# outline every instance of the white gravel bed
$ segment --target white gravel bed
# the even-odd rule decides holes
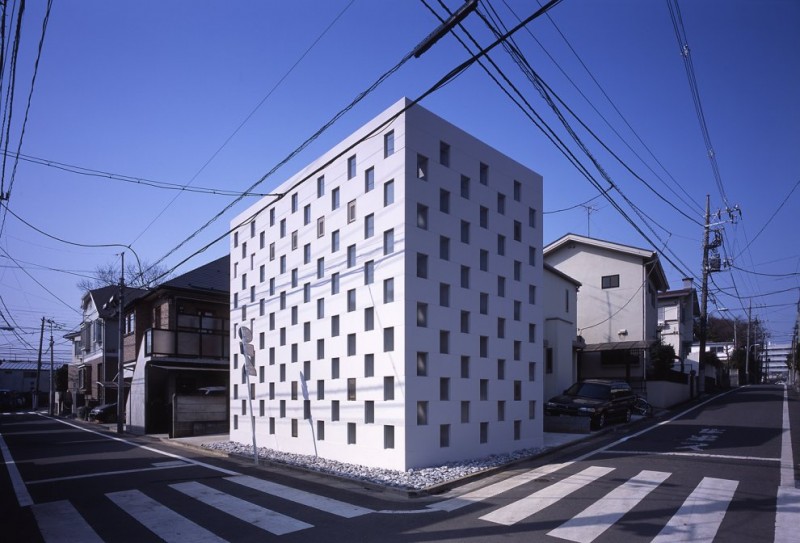
[[[289,465],[302,467],[314,471],[397,488],[419,490],[458,479],[517,460],[534,456],[543,449],[524,449],[505,454],[492,455],[482,458],[444,464],[440,466],[402,471],[369,467],[355,464],[350,464],[308,455],[293,454],[277,451],[263,447],[258,447],[258,458]],[[202,443],[203,448],[232,454],[253,457],[252,445],[229,441]]]

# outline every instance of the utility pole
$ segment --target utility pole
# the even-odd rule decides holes
[[[749,385],[750,384],[749,377],[750,353],[750,349],[751,347],[750,342],[751,328],[750,330],[751,322],[752,300],[751,300],[749,305],[748,314],[747,336],[746,345],[746,352],[745,375],[745,383]]]
[[[124,279],[124,259],[125,253],[121,252],[121,270],[119,286],[118,319],[118,364],[117,387],[117,434],[123,434],[123,421],[125,413],[124,404],[123,349],[124,327],[124,290],[125,286]]]
[[[50,416],[54,416],[54,402],[55,398],[54,389],[54,356],[53,321],[50,319],[47,320],[50,325],[50,377],[49,400],[49,408],[48,412]]]
[[[709,261],[709,239],[710,207],[710,198],[707,194],[706,201],[705,220],[704,224],[703,241],[702,275],[701,290],[700,341],[699,349],[698,376],[699,381],[698,386],[698,393],[701,394],[705,391],[705,372],[707,329],[707,309],[708,287]]]
[[[44,333],[45,317],[42,317],[39,348],[38,351],[38,358],[36,376],[35,386],[34,393],[32,400],[32,408],[35,412],[38,408],[39,387],[42,358],[43,336]]]

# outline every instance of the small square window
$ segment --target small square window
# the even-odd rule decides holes
[[[601,285],[603,289],[615,288],[619,288],[619,274],[614,275],[602,276],[601,281]]]

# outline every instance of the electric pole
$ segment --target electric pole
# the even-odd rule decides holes
[[[50,377],[49,400],[49,408],[48,412],[50,416],[54,416],[54,401],[55,397],[54,390],[54,356],[53,321],[49,318],[47,322],[50,324],[50,340],[49,344],[50,352]]]
[[[38,352],[38,356],[36,376],[35,386],[34,393],[32,400],[32,408],[35,412],[38,408],[39,385],[42,360],[43,335],[44,333],[45,317],[42,317],[41,329],[40,334],[40,340]]]
[[[118,364],[117,387],[117,434],[123,434],[123,420],[125,415],[124,402],[123,352],[124,324],[124,289],[125,285],[124,280],[124,260],[125,252],[121,253],[121,270],[119,286],[118,319]]]
[[[710,212],[710,198],[707,194],[703,239],[702,277],[701,284],[701,294],[700,337],[698,371],[698,394],[702,394],[705,390],[705,370],[706,348],[707,326],[707,308],[708,286],[709,262],[709,234]]]

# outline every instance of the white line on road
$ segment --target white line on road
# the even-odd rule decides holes
[[[169,485],[173,488],[199,501],[275,535],[282,535],[313,527],[312,525],[217,490],[194,481]]]
[[[512,503],[483,516],[479,519],[499,524],[509,526],[537,513],[572,493],[584,487],[614,470],[616,468],[592,466],[575,474]]]
[[[738,481],[705,477],[661,531],[651,543],[670,543],[677,542],[712,543],[726,512],[728,506],[738,485]]]
[[[800,511],[800,491],[796,488],[794,476],[794,467],[788,404],[788,390],[784,384],[782,423],[780,485],[777,492],[777,496],[774,543],[789,543],[797,540],[797,527],[798,511]]]
[[[599,453],[603,454],[616,455],[616,454],[635,455],[669,456],[686,457],[695,457],[717,459],[725,459],[751,461],[772,462],[779,462],[782,460],[777,458],[729,455],[720,454],[698,453],[677,452],[673,451],[663,452],[656,451],[616,450],[606,450]]]
[[[139,522],[168,543],[184,543],[189,540],[195,543],[224,543],[225,541],[211,532],[189,520],[137,490],[108,493],[108,498]]]
[[[661,483],[669,477],[670,473],[645,470],[615,489],[557,528],[550,531],[547,535],[564,539],[578,543],[590,543],[620,519]]]
[[[352,518],[374,512],[373,510],[311,493],[276,483],[249,476],[228,477],[227,480],[249,488],[309,507],[346,518]]]
[[[442,501],[435,504],[429,505],[427,509],[431,511],[445,511],[450,512],[469,505],[482,501],[559,470],[571,464],[571,461],[566,463],[545,465],[518,475],[498,482],[457,497]],[[393,511],[380,511],[383,513],[393,513]]]
[[[0,450],[2,453],[3,460],[9,473],[10,478],[20,507],[30,506],[33,502],[31,497],[9,450],[1,434],[0,435]]]
[[[46,543],[73,543],[77,541],[83,543],[103,543],[103,541],[68,500],[51,502],[33,505],[32,510],[36,519],[40,533]]]
[[[172,469],[180,467],[189,467],[193,465],[182,461],[169,462],[170,465],[165,465],[143,468],[124,470],[119,470],[104,472],[97,472],[78,475],[28,481],[28,485],[57,482],[68,480],[82,479],[96,477],[112,476],[168,469]]]

